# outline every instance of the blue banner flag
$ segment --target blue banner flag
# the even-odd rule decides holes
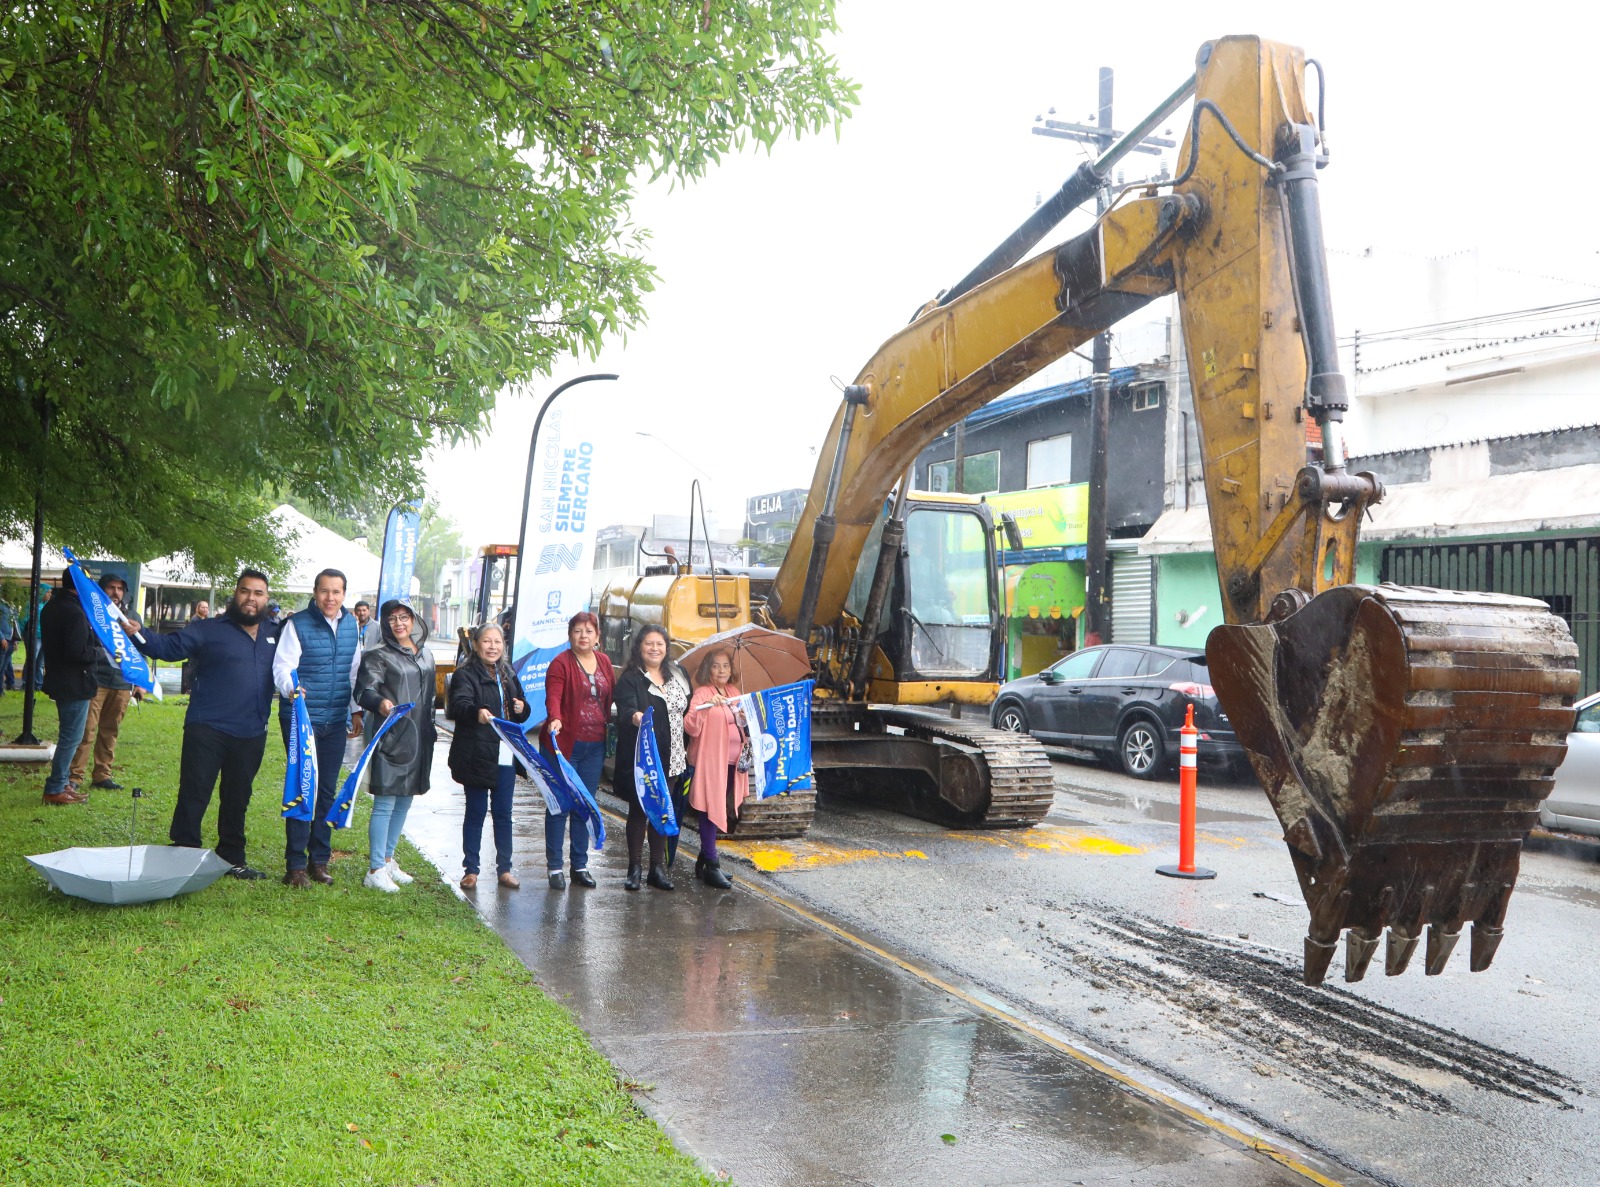
[[[605,840],[604,820],[597,804],[580,776],[558,749],[550,755],[543,754],[533,743],[523,725],[492,717],[491,724],[496,732],[513,750],[528,768],[530,777],[545,798],[548,813],[553,815],[569,811],[575,813],[587,821],[593,849],[602,850]]]
[[[120,609],[114,606],[101,588],[90,578],[70,549],[64,549],[63,553],[70,563],[68,571],[93,631],[124,679],[161,699],[162,693],[145,656],[133,646],[122,624],[126,621]]]
[[[313,819],[318,781],[318,768],[314,734],[303,694],[297,692],[292,703],[292,724],[288,741],[286,773],[284,781],[281,816],[286,819],[309,821]],[[299,688],[298,673],[296,669],[290,676],[291,684]]]
[[[410,588],[414,572],[417,549],[420,537],[420,514],[415,507],[408,505],[397,505],[390,510],[386,525],[378,592],[378,609],[391,600],[399,600],[410,604]]]
[[[680,830],[674,811],[667,775],[662,763],[653,728],[653,708],[645,708],[639,729],[633,762],[634,786],[641,806],[651,825],[665,836],[676,836]]]
[[[740,698],[751,739],[754,761],[750,775],[752,796],[759,799],[798,790],[810,790],[813,786],[810,710],[814,681],[806,680],[744,695]]]
[[[415,702],[396,705],[378,727],[343,784],[328,815],[328,822],[333,828],[342,829],[349,826],[361,779],[365,774],[371,758],[382,738],[392,725],[405,718],[414,706]]]

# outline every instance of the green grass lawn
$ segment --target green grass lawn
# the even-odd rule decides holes
[[[95,791],[88,806],[41,807],[42,768],[0,763],[0,1184],[441,1184],[661,1184],[709,1182],[640,1111],[567,1013],[537,987],[528,971],[407,845],[399,856],[418,881],[396,896],[363,891],[366,796],[353,828],[336,836],[335,886],[292,891],[277,881],[221,881],[205,892],[164,902],[117,908],[89,904],[51,891],[21,855],[129,841],[129,794]],[[143,787],[137,841],[163,844],[176,791],[184,698],[129,710],[117,755],[118,781]],[[270,743],[248,820],[252,864],[281,874],[283,831],[278,812],[284,756]],[[21,694],[0,697],[0,735],[20,732]],[[54,737],[53,703],[40,697],[36,733]],[[215,804],[205,834],[214,840]]]

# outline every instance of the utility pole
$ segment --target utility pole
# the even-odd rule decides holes
[[[1102,333],[1095,338],[1092,351],[1091,413],[1090,420],[1090,463],[1086,557],[1085,644],[1092,646],[1107,641],[1107,529],[1106,503],[1108,470],[1107,453],[1110,400],[1110,333]],[[1112,116],[1113,94],[1113,70],[1103,66],[1099,71],[1099,97],[1096,146],[1103,152],[1114,140]],[[1097,213],[1104,214],[1107,202],[1106,192],[1103,188],[1097,196]]]
[[[1107,492],[1110,395],[1110,333],[1103,333],[1094,339],[1092,354],[1089,490],[1086,553],[1085,646],[1106,642],[1108,623],[1106,498]],[[1037,117],[1033,134],[1093,144],[1101,154],[1120,138],[1113,125],[1113,69],[1101,67],[1098,79],[1098,109],[1094,126]],[[1176,146],[1172,139],[1146,135],[1131,150],[1156,155]],[[1108,191],[1103,187],[1097,196],[1097,213],[1104,214],[1107,207]]]

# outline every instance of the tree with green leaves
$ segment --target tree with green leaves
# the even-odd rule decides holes
[[[728,151],[837,127],[855,95],[822,44],[834,27],[833,0],[593,0],[310,0],[287,7],[256,0],[33,0],[0,14],[0,434],[0,532],[21,534],[41,492],[49,538],[95,552],[147,557],[188,548],[203,572],[274,557],[261,491],[282,488],[327,506],[373,490],[387,497],[421,489],[419,461],[427,447],[481,431],[497,392],[640,322],[653,275],[627,207],[643,180],[696,178]]]

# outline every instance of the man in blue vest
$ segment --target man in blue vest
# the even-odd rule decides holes
[[[272,678],[281,697],[280,718],[286,753],[292,733],[292,698],[303,695],[315,736],[318,784],[312,821],[286,819],[286,886],[307,887],[313,881],[330,884],[331,830],[326,818],[335,798],[353,704],[352,696],[360,659],[359,633],[355,617],[343,607],[347,584],[344,573],[326,568],[315,577],[312,605],[288,617],[282,625]]]

